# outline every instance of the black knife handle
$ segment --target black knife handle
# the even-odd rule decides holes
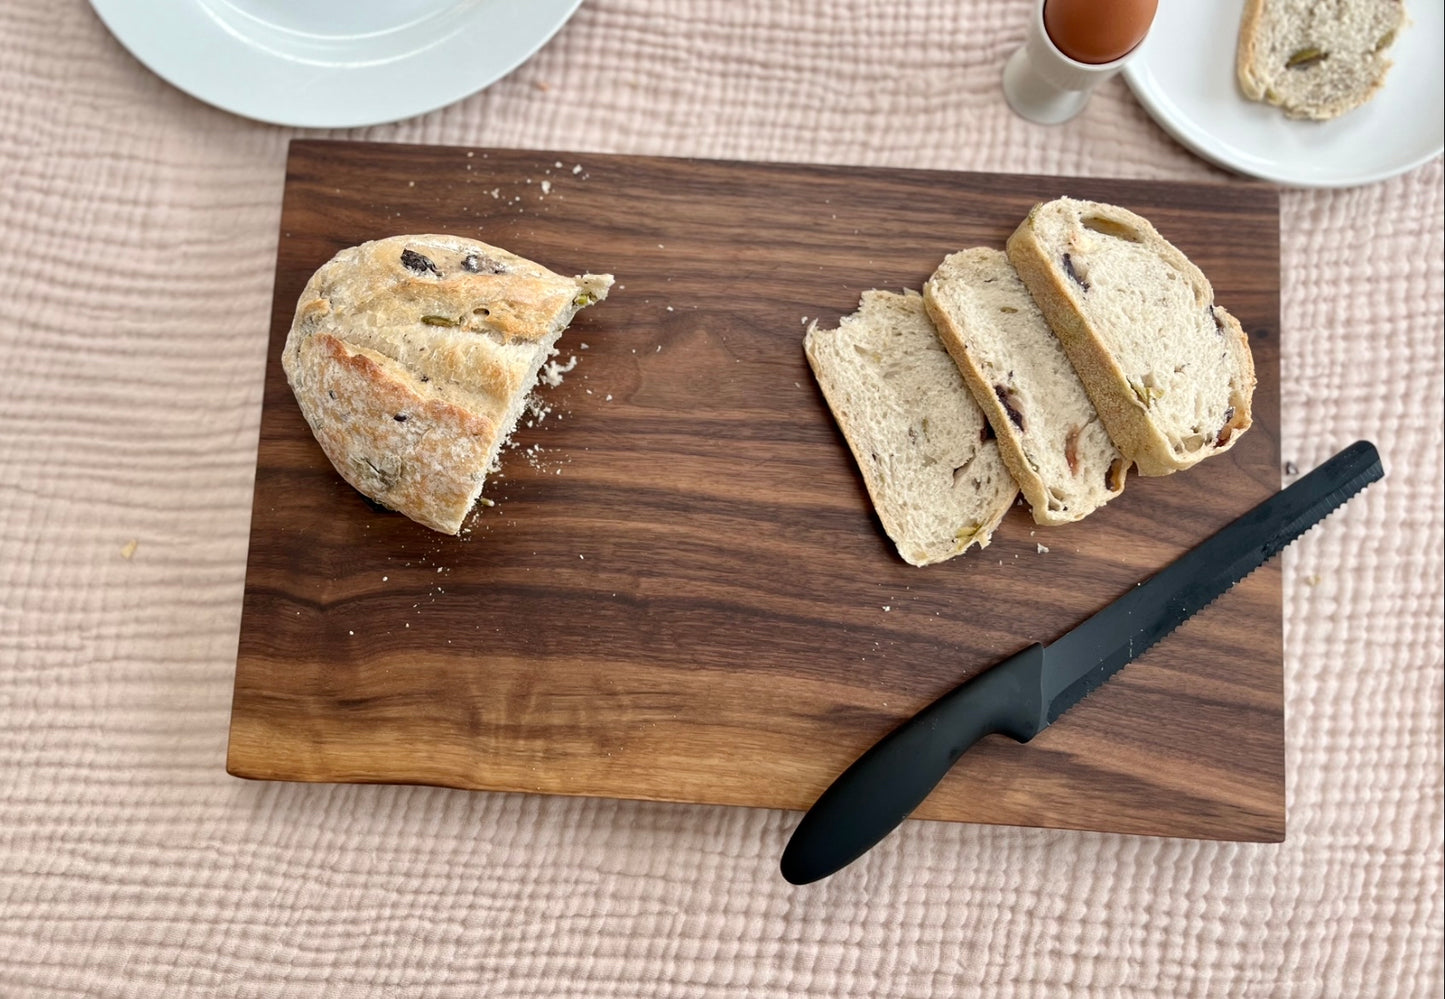
[[[822,793],[795,830],[781,858],[781,873],[788,882],[801,885],[826,877],[855,860],[894,830],[930,793],[967,749],[984,736],[999,733],[1025,743],[1043,727],[1042,679],[1044,647],[1035,643],[965,682],[908,720],[861,756]]]

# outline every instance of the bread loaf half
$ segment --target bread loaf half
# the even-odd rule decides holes
[[[996,433],[1002,458],[1030,504],[1035,522],[1051,526],[1080,520],[1123,490],[1128,464],[1111,441],[1068,358],[1003,251],[980,247],[948,255],[924,286],[924,301],[941,338]]]
[[[804,340],[805,353],[830,408],[854,456],[879,519],[905,561],[918,566],[944,561],[976,544],[984,548],[1018,493],[987,423],[928,318],[919,293],[864,292],[859,309],[830,331],[810,325]]]
[[[1325,2],[1314,0],[1246,0],[1241,21],[1236,60],[1236,73],[1242,90],[1249,99],[1278,105],[1290,117],[1321,120],[1333,118],[1366,103],[1382,85],[1391,63],[1385,55],[1407,20],[1402,0],[1357,0]]]
[[[1215,302],[1212,288],[1200,270],[1141,217],[1117,206],[1063,198],[1037,205],[1007,241],[1008,256],[1061,343],[1117,449],[1145,475],[1165,475],[1232,447],[1250,425],[1255,373],[1247,338],[1238,321]]]
[[[402,235],[342,250],[312,276],[301,295],[283,353],[283,366],[298,403],[319,444],[340,475],[365,496],[434,530],[455,535],[479,494],[555,342],[578,310],[607,296],[611,275],[562,276],[499,247],[453,235]]]

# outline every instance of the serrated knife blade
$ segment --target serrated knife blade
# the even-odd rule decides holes
[[[1372,443],[1359,441],[1340,452],[1290,486],[1278,492],[1144,582],[1136,586],[1047,646],[1033,644],[945,694],[873,746],[826,789],[800,821],[783,853],[780,867],[785,880],[804,885],[828,876],[856,860],[897,827],[921,803],[965,751],[986,734],[1002,734],[1026,743],[1121,669],[1384,473],[1378,452]]]

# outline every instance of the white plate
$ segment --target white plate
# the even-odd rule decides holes
[[[172,85],[208,103],[242,116],[282,125],[338,128],[368,125],[415,116],[452,103],[491,84],[531,56],[568,20],[582,0],[239,0],[89,0],[106,26],[135,57]]]
[[[1198,155],[1231,169],[1288,186],[1337,187],[1371,183],[1409,170],[1440,154],[1445,140],[1445,29],[1441,0],[1407,0],[1408,23],[1390,52],[1394,63],[1381,90],[1363,106],[1325,123],[1287,119],[1278,108],[1245,99],[1235,78],[1235,52],[1243,0],[1161,0],[1152,30],[1123,73],[1139,101],[1163,128]]]

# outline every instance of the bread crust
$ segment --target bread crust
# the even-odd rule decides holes
[[[1242,16],[1236,55],[1236,74],[1242,90],[1249,99],[1256,101],[1265,101],[1266,85],[1254,69],[1260,63],[1259,52],[1260,25],[1263,14],[1265,0],[1246,0]]]
[[[606,296],[611,275],[562,276],[504,249],[459,236],[398,235],[342,250],[313,274],[301,295],[283,353],[283,368],[307,423],[338,474],[363,495],[436,531],[458,533],[552,346],[577,310]]]
[[[1115,446],[1145,476],[1165,475],[1191,466],[1209,456],[1231,448],[1252,423],[1250,408],[1256,379],[1247,337],[1235,316],[1213,303],[1213,291],[1203,273],[1143,218],[1118,206],[1063,200],[1036,205],[1007,241],[1007,255],[1068,355]],[[1063,272],[1035,229],[1036,220],[1047,207],[1062,204],[1077,214],[1088,213],[1129,229],[1139,242],[1179,273],[1193,291],[1197,306],[1211,310],[1225,344],[1226,355],[1235,367],[1236,390],[1226,411],[1229,415],[1212,442],[1184,451],[1174,445],[1149,412],[1106,342],[1084,314],[1084,306],[1078,296],[1079,283]]]

